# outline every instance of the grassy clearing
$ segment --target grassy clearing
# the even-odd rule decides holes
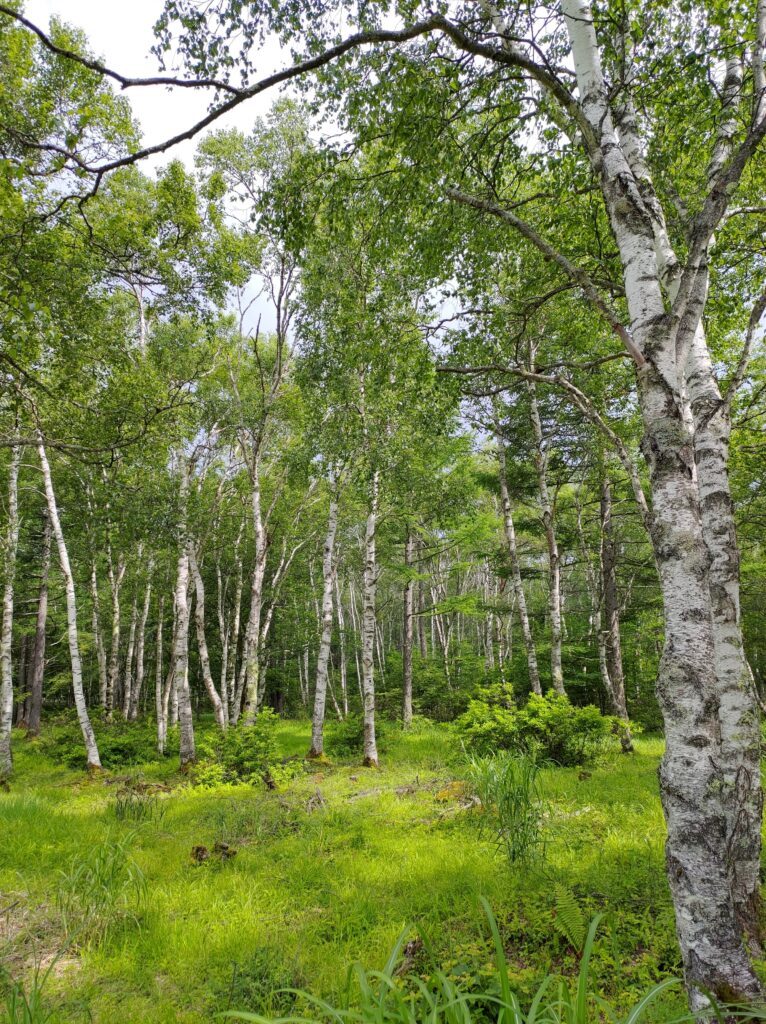
[[[427,940],[408,944],[402,985],[441,969],[468,991],[494,983],[493,946],[479,897],[486,897],[497,918],[513,987],[525,997],[547,972],[576,975],[578,929],[598,911],[607,912],[593,956],[594,983],[619,1007],[629,1007],[649,985],[679,971],[671,908],[663,870],[663,824],[655,777],[662,744],[640,738],[634,756],[616,755],[589,770],[547,769],[540,783],[546,801],[545,854],[510,867],[476,809],[463,809],[461,787],[447,785],[461,775],[449,729],[430,727],[409,735],[392,732],[380,772],[349,763],[307,766],[306,773],[274,791],[244,785],[195,790],[175,774],[174,763],[149,763],[88,781],[79,771],[58,767],[49,754],[21,740],[16,745],[17,774],[11,792],[0,795],[0,954],[10,975],[28,978],[36,963],[48,964],[65,943],[61,909],[61,882],[78,871],[93,849],[125,845],[129,861],[109,871],[139,872],[146,897],[124,884],[103,934],[81,930],[53,968],[47,991],[57,1021],[131,1022],[201,1024],[229,1007],[276,1015],[294,1009],[294,997],[277,991],[294,985],[334,999],[345,986],[348,964],[360,959],[369,969],[381,967],[405,925]],[[155,809],[144,818],[118,817],[118,776],[143,778]],[[308,723],[281,723],[278,743],[285,758],[308,748]],[[679,994],[669,994],[653,1011],[657,1020],[682,1007]],[[210,856],[195,861],[193,848],[205,847]]]

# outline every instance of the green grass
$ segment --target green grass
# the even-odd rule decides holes
[[[100,938],[66,951],[48,979],[46,993],[56,1021],[199,1024],[230,1008],[275,1015],[292,1012],[294,997],[277,990],[296,987],[333,1000],[341,997],[350,963],[360,960],[369,970],[382,967],[404,927],[427,941],[413,944],[400,980],[404,988],[441,971],[468,993],[495,984],[494,946],[480,898],[485,897],[497,917],[511,984],[524,1000],[549,972],[575,977],[579,958],[558,915],[572,903],[586,921],[605,912],[591,961],[593,984],[620,1010],[629,1008],[649,986],[680,971],[671,908],[663,870],[664,829],[655,777],[662,744],[650,738],[638,739],[635,756],[614,755],[581,779],[578,769],[547,769],[540,778],[546,806],[544,858],[509,866],[476,811],[461,809],[458,796],[439,801],[439,790],[459,776],[458,746],[447,728],[428,727],[408,735],[392,730],[380,772],[347,762],[312,767],[278,791],[241,786],[196,790],[175,774],[175,761],[155,762],[93,778],[55,764],[55,746],[15,742],[16,773],[10,793],[0,796],[0,958],[11,977],[31,979],[35,963],[46,963],[66,942],[56,896],[63,875],[92,850],[134,833],[129,852],[146,883],[146,898],[118,915]],[[105,784],[111,775],[134,775],[172,787],[156,796],[163,810],[144,821],[121,820],[115,812],[117,786]],[[277,737],[283,757],[304,753],[309,744],[309,723],[282,722]],[[191,848],[227,842],[237,856],[194,862]],[[683,1008],[680,995],[670,991],[653,1009],[655,1021]]]

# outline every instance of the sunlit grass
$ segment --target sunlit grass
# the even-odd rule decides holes
[[[58,766],[22,741],[17,742],[17,772],[11,792],[0,797],[0,891],[16,894],[24,908],[26,938],[15,936],[14,968],[29,960],[32,950],[52,954],[63,939],[54,899],[60,869],[107,837],[137,831],[130,851],[147,882],[147,901],[136,917],[111,930],[104,942],[79,952],[76,964],[49,979],[49,993],[62,1022],[79,1021],[86,1007],[93,1022],[203,1022],[229,1007],[276,1015],[289,1009],[276,990],[298,987],[329,998],[340,997],[349,964],[360,959],[369,970],[381,967],[404,927],[428,936],[428,954],[422,949],[409,971],[427,978],[440,968],[468,991],[492,976],[492,950],[480,899],[485,896],[496,915],[507,953],[510,979],[524,998],[548,971],[573,976],[578,956],[555,926],[554,889],[570,889],[588,919],[598,911],[608,914],[591,961],[594,981],[622,1011],[651,985],[679,971],[672,917],[663,870],[663,826],[655,776],[662,745],[652,739],[639,739],[635,756],[618,755],[584,774],[575,769],[546,769],[540,779],[546,806],[546,857],[541,864],[509,866],[475,811],[436,798],[443,786],[460,775],[460,748],[447,728],[425,728],[408,735],[393,731],[380,772],[347,762],[312,767],[277,793],[239,785],[198,791],[180,780],[174,761],[113,773],[163,781],[173,788],[159,796],[164,812],[144,822],[120,821],[115,812],[115,787]],[[306,753],[309,723],[281,723],[278,740],[283,757]],[[193,846],[212,848],[218,840],[238,850],[234,858],[192,861]],[[680,997],[673,993],[665,1001],[680,1009]],[[662,999],[653,1012],[664,1013]]]

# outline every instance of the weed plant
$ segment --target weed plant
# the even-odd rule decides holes
[[[480,801],[483,808],[492,815],[493,828],[498,846],[502,849],[510,863],[527,862],[544,854],[543,822],[545,809],[539,782],[540,766],[536,758],[531,754],[501,751],[495,754],[483,756],[471,755],[467,759],[466,773],[468,784]]]

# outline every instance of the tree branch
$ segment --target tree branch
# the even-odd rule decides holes
[[[627,351],[638,367],[644,365],[645,359],[635,344],[629,332],[601,294],[594,283],[584,270],[574,264],[538,234],[535,229],[509,211],[490,201],[465,194],[453,188],[447,188],[446,193],[449,198],[480,211],[492,214],[512,226],[541,252],[546,259],[556,263],[583,291],[591,303],[601,314],[623,343]]]
[[[125,76],[111,69],[98,61],[63,47],[58,46],[49,35],[21,13],[10,8],[0,3],[0,13],[21,24],[38,38],[46,49],[55,55],[77,63],[90,70],[116,81],[123,88],[163,85],[184,88],[215,88],[235,95],[241,91],[222,80],[211,79],[187,79],[165,76],[157,76],[144,78]]]

